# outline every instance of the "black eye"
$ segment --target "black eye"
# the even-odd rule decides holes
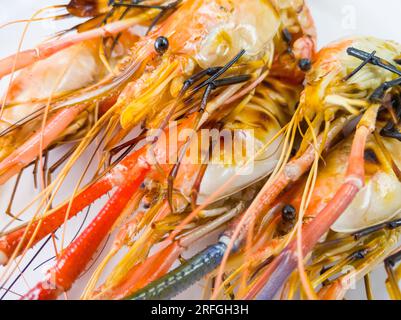
[[[311,61],[308,59],[301,59],[299,62],[299,66],[301,70],[306,72],[310,70],[312,65]]]
[[[295,208],[291,205],[285,205],[282,210],[282,217],[284,221],[293,221],[296,217],[296,212]]]
[[[163,54],[168,50],[169,46],[169,42],[167,38],[162,36],[159,36],[155,41],[155,42],[154,46],[157,53],[162,54]]]

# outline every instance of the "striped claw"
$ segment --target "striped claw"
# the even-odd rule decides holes
[[[210,246],[193,257],[185,263],[142,289],[136,292],[132,295],[125,298],[131,300],[162,300],[169,299],[174,297],[215,269],[220,263],[226,250],[227,245],[219,241],[218,243]]]
[[[119,187],[100,212],[87,228],[82,233],[78,238],[74,241],[57,257],[55,266],[47,272],[45,281],[40,282],[22,298],[28,300],[39,299],[44,300],[51,299],[55,299],[62,293],[70,289],[72,285],[83,271],[102,242],[110,232],[115,223],[133,195],[139,188],[150,169],[149,165],[143,165],[140,170]]]
[[[114,187],[119,185],[131,177],[132,173],[139,169],[143,170],[138,163],[141,163],[143,155],[146,151],[146,147],[130,155],[103,177],[93,183],[80,192],[72,201],[71,207],[69,201],[57,208],[41,219],[22,226],[0,238],[0,265],[5,264],[13,254],[19,255],[25,250],[34,245],[48,235],[54,232],[65,222],[66,218],[70,219],[76,215],[89,205],[112,189]],[[66,216],[68,210],[68,218]]]

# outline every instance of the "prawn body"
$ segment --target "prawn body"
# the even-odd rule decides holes
[[[283,51],[274,51],[277,44],[284,40],[278,35],[286,7],[279,10],[276,3],[262,0],[240,1],[209,1],[189,0],[178,3],[169,14],[154,25],[148,34],[134,35],[130,41],[131,50],[120,59],[113,60],[105,54],[98,56],[104,66],[88,83],[80,83],[80,89],[73,88],[65,95],[61,94],[49,106],[51,110],[59,108],[65,113],[57,113],[45,124],[43,133],[39,133],[2,161],[3,182],[34,160],[37,154],[25,150],[38,150],[36,143],[42,139],[42,146],[47,149],[66,129],[51,132],[55,119],[61,122],[68,115],[69,125],[87,108],[99,104],[107,104],[100,117],[82,137],[58,178],[43,191],[50,196],[52,187],[58,187],[77,159],[98,134],[105,128],[104,142],[107,147],[100,163],[104,165],[113,148],[134,128],[140,125],[145,132],[153,128],[165,130],[172,119],[182,122],[182,127],[197,131],[204,126],[212,127],[223,125],[226,129],[243,133],[250,128],[257,132],[256,151],[262,150],[267,140],[281,140],[280,131],[294,109],[303,72],[298,62],[302,55],[291,56],[294,62],[291,66],[298,79],[285,89],[285,81],[280,85],[277,78],[272,78],[269,86],[281,86],[285,92],[281,98],[262,83],[274,65],[279,67]],[[69,202],[49,211],[45,204],[42,218],[38,218],[2,236],[1,242],[2,263],[6,264],[60,226],[105,193],[115,188],[115,193],[103,209],[82,235],[62,252],[49,274],[54,271],[58,276],[53,290],[46,290],[46,278],[24,297],[31,299],[50,299],[69,289],[85,267],[103,239],[144,201],[144,195],[151,199],[138,228],[145,228],[144,236],[131,249],[131,256],[123,260],[105,286],[116,286],[132,267],[141,269],[139,263],[145,260],[152,246],[160,241],[172,225],[183,220],[178,213],[185,213],[197,199],[195,190],[200,191],[199,202],[205,205],[214,188],[209,182],[210,170],[202,180],[205,166],[185,166],[153,163],[150,155],[170,153],[166,147],[160,147],[156,139],[130,154],[123,156],[120,163],[100,173],[93,182],[77,193]],[[98,28],[90,27],[78,34],[62,36],[70,40],[63,43],[57,40],[20,53],[15,64],[15,71],[32,63],[47,62],[59,51],[97,37],[108,37],[124,31],[130,24],[150,23],[154,8],[148,7],[146,13],[119,21],[112,21]],[[220,200],[224,202],[230,197],[269,175],[278,159],[281,151],[280,143],[276,142],[260,156],[258,169],[252,179],[244,179],[223,194]],[[224,224],[237,213],[231,204],[224,216],[207,224],[186,241],[190,242]],[[2,67],[16,57],[10,57],[0,62],[1,76],[11,71]],[[173,253],[168,261],[173,262],[183,247],[174,245]],[[225,210],[215,207],[205,215],[212,217]],[[303,28],[296,28],[294,33],[296,40],[302,36]],[[263,105],[264,100],[279,104],[270,109]],[[307,55],[312,57],[314,46],[305,46]],[[156,232],[151,229],[154,224],[165,226]],[[236,171],[231,168],[226,168],[228,178]],[[110,8],[98,7],[101,11],[88,14],[92,16]],[[133,223],[123,230],[132,230]],[[144,242],[143,250],[135,251]],[[293,46],[293,42],[286,42],[286,46]],[[183,153],[187,146],[179,146]],[[264,123],[258,123],[259,118],[264,119]],[[168,271],[160,268],[159,273]],[[72,1],[71,5],[82,3]]]

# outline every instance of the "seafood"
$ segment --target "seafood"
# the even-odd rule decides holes
[[[213,128],[225,123],[228,130],[243,130],[254,126],[260,115],[266,122],[255,127],[259,131],[257,149],[265,149],[266,140],[280,137],[279,131],[294,109],[294,97],[303,78],[305,61],[314,56],[314,30],[306,6],[297,1],[303,10],[296,10],[303,18],[295,16],[294,6],[280,6],[275,2],[258,0],[246,1],[210,1],[188,0],[177,3],[169,16],[162,20],[146,35],[134,36],[130,52],[113,66],[100,55],[100,59],[109,73],[98,81],[51,103],[51,107],[62,110],[47,122],[39,135],[42,149],[54,141],[66,129],[51,132],[53,125],[69,116],[72,122],[81,106],[110,103],[102,115],[83,136],[57,178],[45,189],[41,207],[43,213],[24,225],[3,235],[0,241],[1,262],[5,264],[26,252],[29,248],[108,191],[115,189],[112,196],[92,223],[57,257],[55,266],[48,271],[46,278],[30,291],[24,298],[52,299],[69,289],[87,265],[99,245],[115,226],[136,207],[146,192],[154,196],[150,212],[139,224],[163,223],[164,218],[174,220],[189,204],[188,197],[193,195],[192,189],[198,186],[201,193],[198,200],[205,205],[208,195],[214,187],[202,179],[202,165],[182,164],[181,159],[192,142],[191,136],[179,146],[178,163],[172,165],[159,160],[167,154],[175,154],[162,144],[158,135],[106,170],[100,170],[93,182],[77,193],[66,203],[49,211],[50,205],[65,176],[71,169],[77,159],[104,127],[105,154],[99,166],[103,165],[115,146],[134,128],[141,125],[145,132],[155,129],[167,130],[172,120],[179,119],[179,131],[189,129],[197,131],[204,126]],[[95,38],[119,33],[129,26],[145,21],[151,24],[149,17],[155,14],[139,15],[72,35],[66,35],[71,41],[56,40],[34,50],[23,52],[0,62],[1,75],[25,67],[72,45]],[[289,86],[290,95],[279,99],[282,109],[267,110],[260,102],[277,99],[258,87],[270,71],[283,68],[282,79],[292,78],[294,83]],[[28,164],[37,155],[27,151],[37,149],[38,138],[30,140],[0,163],[6,173],[4,180]],[[269,174],[280,151],[279,142],[266,149],[270,153],[251,179],[244,180],[220,196],[225,198]],[[126,271],[147,256],[152,245],[160,241],[164,233],[154,235],[151,229],[142,241],[149,240],[146,247],[125,265],[122,261],[122,269]],[[224,219],[219,222],[207,224],[206,231],[210,231],[225,223]],[[282,24],[287,9],[294,27],[291,31],[289,20]],[[287,87],[272,78],[269,85]],[[211,167],[206,169],[206,175],[214,174]],[[14,59],[16,66],[10,70],[9,65]],[[284,60],[292,66],[280,67]],[[297,25],[306,21],[310,22],[305,26]],[[240,113],[246,105],[247,114]],[[155,182],[158,187],[154,190],[151,181]],[[281,34],[285,27],[287,38]],[[122,273],[117,275],[117,279],[124,277]],[[72,5],[84,2],[72,1]],[[254,89],[257,94],[253,101]]]
[[[66,247],[56,254],[54,266],[49,269],[44,279],[24,295],[23,299],[56,299],[73,286],[105,239],[115,231],[115,237],[110,250],[94,272],[82,295],[82,299],[169,299],[206,276],[205,298],[271,299],[276,298],[343,299],[354,280],[364,279],[368,298],[373,299],[369,273],[383,261],[387,274],[386,287],[391,298],[400,300],[401,252],[397,246],[401,231],[400,207],[401,171],[399,120],[401,116],[400,77],[401,46],[394,42],[368,37],[353,37],[333,43],[315,54],[316,34],[308,8],[302,0],[224,0],[140,1],[72,0],[63,7],[69,13],[48,18],[61,19],[76,16],[87,20],[30,50],[22,51],[0,61],[0,77],[10,75],[10,82],[3,100],[0,119],[0,184],[21,173],[28,166],[42,167],[49,151],[68,142],[73,147],[56,165],[62,170],[55,180],[42,178],[41,194],[26,207],[40,202],[33,219],[0,235],[0,264],[6,266],[0,280],[7,281],[27,252],[109,191],[111,196],[92,222]],[[96,139],[96,150],[101,152],[95,175],[85,187],[80,186],[85,172],[67,201],[54,207],[54,198],[74,164]],[[216,232],[221,233],[215,242],[185,261],[181,256],[198,241]],[[206,131],[218,134],[208,136],[206,147],[198,144]],[[124,251],[124,255],[111,270],[106,267]],[[254,158],[243,153],[250,142]],[[16,224],[26,209],[22,209],[10,224]],[[139,131],[138,137],[128,140],[134,130]],[[234,149],[234,156],[228,160],[224,157]]]
[[[209,247],[195,256],[178,268],[161,278],[129,296],[132,299],[164,299],[173,297],[201,278],[217,268],[220,264],[227,250],[230,239],[233,232],[241,221],[246,212],[241,215],[225,230],[217,243]],[[268,258],[269,254],[273,254],[274,250],[278,250],[285,242],[284,240],[275,240],[271,248],[266,249],[262,247],[264,238],[270,240],[275,233],[277,225],[277,212],[280,206],[274,206],[271,212],[267,214],[260,226],[260,236],[259,243],[253,246],[256,258],[248,257],[257,267],[259,259]],[[230,252],[234,255],[233,259],[235,262],[230,262],[229,270],[240,263],[243,254],[242,247],[244,237],[246,237],[246,230],[245,228]],[[336,136],[342,126],[341,121],[330,135]],[[241,270],[242,266],[237,266]]]
[[[331,230],[326,239],[313,247],[311,264],[305,267],[312,286],[316,291],[323,282],[323,287],[318,293],[318,297],[322,299],[342,299],[353,282],[345,279],[352,279],[356,281],[362,278],[389,255],[398,242],[399,232],[396,219],[398,214],[399,205],[394,197],[399,186],[399,181],[392,162],[396,157],[389,159],[384,155],[391,147],[400,144],[396,140],[380,137],[368,137],[365,154],[365,185],[346,209],[339,219],[332,224]],[[347,169],[348,157],[351,147],[353,136],[349,136],[346,140],[341,142],[324,157],[324,163],[319,171],[310,201],[304,215],[305,226],[312,221],[319,218],[319,213],[334,197],[336,188],[344,178]],[[279,199],[282,204],[291,205],[298,213],[302,199],[303,182],[301,187],[292,188]],[[348,274],[342,275],[344,266],[353,270]],[[325,281],[338,273],[338,278],[330,282]],[[297,291],[289,285],[285,292],[292,292]],[[298,195],[294,197],[294,192],[298,192]],[[383,144],[387,146],[383,151]],[[376,141],[381,138],[381,142]]]
[[[1,152],[0,156],[1,162],[1,174],[3,183],[35,159],[31,154],[38,152],[32,149],[39,144],[40,134],[35,134],[30,137],[31,142],[26,144],[26,138],[30,136],[32,132],[39,131],[42,121],[40,116],[35,118],[43,109],[43,105],[34,101],[46,100],[50,96],[62,95],[73,90],[78,90],[93,83],[100,77],[103,70],[99,66],[99,61],[96,56],[97,47],[96,43],[85,43],[81,46],[72,47],[23,71],[12,83],[7,96],[6,105],[2,113],[1,126]],[[80,127],[85,127],[90,118],[86,113],[94,113],[89,111],[85,112],[86,105],[72,107],[67,114],[61,110],[49,113],[49,120],[57,127],[57,132],[53,133],[54,129],[49,128],[49,132],[45,131],[49,137],[43,142],[44,148],[64,137],[69,136],[74,138],[79,136]],[[80,117],[85,122],[81,124],[74,130],[74,124],[80,124]],[[31,79],[41,79],[32,83]],[[60,70],[65,71],[60,76]],[[24,146],[29,146],[27,151]],[[21,155],[17,159],[16,154]],[[26,120],[32,118],[31,122]],[[26,121],[24,125],[19,124]]]
[[[97,104],[109,106],[111,101],[118,95],[119,105],[124,105],[121,115],[121,124],[126,131],[133,127],[146,117],[151,117],[160,110],[149,108],[149,102],[156,97],[148,93],[155,89],[147,86],[154,80],[152,76],[163,74],[159,82],[154,81],[154,87],[158,86],[157,97],[161,97],[168,91],[170,81],[173,85],[172,96],[177,95],[179,79],[189,75],[197,65],[205,69],[226,63],[243,48],[246,52],[244,60],[263,61],[264,55],[273,50],[273,46],[281,47],[275,56],[277,61],[272,68],[277,69],[282,65],[288,65],[310,59],[314,48],[314,35],[313,24],[306,26],[304,35],[304,26],[296,21],[291,25],[292,31],[286,29],[286,34],[292,38],[283,45],[280,33],[280,14],[284,15],[289,9],[280,5],[277,12],[269,2],[256,2],[247,6],[246,11],[233,4],[226,4],[237,8],[230,18],[226,19],[227,13],[217,17],[219,11],[212,11],[213,3],[208,5],[209,10],[208,19],[194,34],[180,32],[181,39],[174,35],[169,37],[169,31],[177,27],[175,18],[168,20],[156,31],[139,41],[134,37],[124,36],[123,46],[133,46],[131,50],[140,58],[129,61],[124,60],[112,69],[114,62],[105,60],[103,43],[96,45],[100,47],[91,51],[92,55],[99,49],[100,57],[92,56],[95,61],[100,59],[112,74],[102,78],[102,69],[96,68],[98,75],[92,79],[92,86],[84,89],[81,93],[74,92],[56,99],[57,91],[63,91],[61,86],[52,90],[47,106],[19,106],[18,101],[21,97],[15,94],[7,98],[11,105],[17,103],[9,112],[12,116],[3,118],[6,122],[2,137],[4,147],[0,164],[1,182],[6,181],[34,160],[39,149],[44,149],[60,137],[77,116]],[[95,28],[47,42],[35,48],[4,59],[0,63],[0,74],[6,74],[46,58],[45,62],[34,67],[37,71],[33,74],[23,72],[13,84],[17,91],[23,90],[26,100],[39,100],[47,93],[28,95],[29,89],[23,79],[29,75],[39,78],[43,77],[41,73],[52,61],[61,59],[60,55],[67,55],[72,53],[60,53],[54,58],[47,58],[60,51],[97,37],[107,36],[120,33],[132,25],[146,24],[153,15],[146,10],[142,15],[120,21],[111,21],[103,27]],[[38,117],[45,113],[44,120],[35,122],[47,122],[42,127],[43,133],[30,136],[25,133],[15,133],[14,129],[28,122],[23,131],[32,132],[32,128],[29,122]],[[154,47],[158,33],[171,43],[171,48],[176,48],[176,52],[169,52],[158,59]],[[249,12],[260,7],[264,10],[261,14],[263,22],[254,21],[251,15],[242,17],[239,23],[239,11]],[[123,88],[140,66],[148,64],[149,71],[128,85],[120,95]],[[280,74],[302,81],[303,71],[293,66],[294,72],[284,71]],[[65,80],[57,78],[57,74],[47,75],[48,79],[57,80],[65,84],[68,75],[73,73],[72,66],[67,66]],[[179,7],[181,13],[200,5],[189,2]],[[71,7],[84,7],[95,2],[72,2]],[[299,21],[308,21],[308,10],[300,13]],[[294,47],[294,54],[281,51],[289,46]],[[132,99],[137,99],[136,103],[126,103]],[[28,111],[15,114],[21,108]],[[78,84],[73,88],[65,87],[72,90],[80,88]],[[293,11],[287,15],[294,19]],[[17,134],[21,141],[15,142]],[[186,57],[195,57],[195,61]],[[36,148],[40,141],[41,148]],[[133,15],[138,13],[135,8]],[[84,82],[82,87],[89,84]],[[135,113],[136,119],[131,118]],[[184,47],[180,43],[187,43]],[[20,86],[21,81],[25,86]],[[160,113],[161,117],[166,114]]]
[[[332,192],[325,187],[316,190],[319,205],[314,204],[312,200],[314,193],[312,188],[308,202],[314,210],[313,219],[306,219],[306,207],[301,200],[299,216],[305,221],[297,233],[297,238],[278,254],[252,285],[244,298],[273,298],[296,267],[300,268],[301,282],[309,297],[314,298],[312,286],[302,271],[303,257],[308,254],[334,223],[333,230],[344,232],[352,232],[363,226],[369,226],[378,222],[387,221],[397,214],[397,202],[392,200],[393,208],[383,198],[381,203],[384,216],[379,216],[374,206],[364,207],[363,199],[373,183],[377,183],[370,195],[374,198],[385,188],[389,186],[388,179],[394,179],[390,184],[395,191],[399,184],[392,168],[393,160],[382,165],[378,174],[373,176],[365,187],[366,177],[372,174],[367,170],[371,168],[365,158],[369,159],[369,137],[376,128],[376,119],[380,106],[384,103],[386,95],[397,95],[397,89],[386,85],[397,77],[397,72],[388,71],[389,62],[385,63],[387,67],[381,68],[385,61],[395,61],[399,55],[399,45],[395,43],[373,38],[354,38],[340,41],[321,50],[307,78],[307,84],[301,99],[300,112],[302,117],[316,120],[323,111],[322,119],[329,123],[334,115],[340,111],[360,116],[348,153],[347,168],[342,175],[342,185]],[[360,210],[365,207],[365,214],[357,215],[352,210],[354,205]],[[391,189],[389,189],[387,195],[391,197]],[[336,171],[331,173],[337,179]],[[389,241],[389,247],[395,242]]]
[[[257,156],[254,161],[254,167],[251,174],[242,176],[233,183],[231,187],[226,189],[216,204],[199,215],[200,222],[204,219],[216,218],[204,226],[199,226],[192,231],[186,230],[185,234],[176,241],[156,253],[141,263],[132,257],[140,255],[156,237],[161,239],[171,228],[165,230],[161,227],[168,223],[170,218],[163,215],[157,216],[152,225],[160,227],[161,231],[156,227],[150,228],[146,237],[143,236],[133,243],[127,257],[123,258],[103,285],[91,295],[87,294],[84,298],[123,298],[151,281],[164,274],[183,251],[188,246],[206,233],[210,232],[211,226],[215,227],[220,218],[226,221],[228,216],[232,217],[232,209],[238,214],[244,209],[244,199],[249,198],[249,194],[255,193],[252,186],[259,180],[264,178],[273,171],[281,153],[281,137],[274,138],[280,131],[285,121],[281,123],[277,119],[288,117],[281,104],[284,100],[285,104],[285,110],[290,110],[295,106],[299,92],[299,86],[284,85],[275,79],[267,79],[265,83],[257,87],[255,95],[237,114],[234,108],[233,114],[229,116],[222,130],[230,130],[237,136],[249,140],[250,137],[245,133],[251,129],[256,139],[254,146]],[[244,164],[247,159],[237,162],[224,161],[224,154],[230,154],[231,143],[225,143],[222,149],[210,159],[201,181],[196,201],[201,203],[216,190],[210,179],[221,177],[220,180],[228,180],[236,175],[236,171],[249,169]],[[181,197],[191,199],[191,187],[181,188],[177,185]],[[180,176],[184,176],[187,181],[190,176],[188,170],[183,168],[177,176],[177,181],[181,181]],[[117,237],[117,249],[121,248],[121,239]],[[232,206],[238,202],[238,198],[242,199],[235,207],[230,210]],[[163,261],[162,265],[155,264],[156,260]],[[273,141],[268,147],[264,146],[268,141]],[[171,225],[178,224],[180,220],[170,223]],[[238,192],[247,187],[246,191],[242,191],[239,197]],[[112,249],[112,255],[116,254],[116,248]],[[110,259],[108,255],[106,262]],[[276,91],[271,90],[276,87]],[[230,196],[235,198],[230,200]],[[131,261],[136,261],[133,265]],[[126,273],[128,275],[120,277]]]
[[[301,97],[301,103],[293,117],[296,127],[301,119],[307,122],[309,129],[304,133],[297,155],[289,162],[284,164],[282,171],[267,184],[246,211],[225,231],[216,244],[209,247],[179,267],[142,289],[130,295],[131,299],[150,299],[171,298],[206,274],[211,273],[211,278],[221,276],[220,272],[225,271],[225,280],[214,282],[213,298],[224,297],[221,291],[233,296],[235,291],[239,298],[273,299],[284,285],[281,298],[294,298],[297,288],[302,287],[301,294],[307,298],[342,299],[354,280],[364,277],[368,284],[368,273],[384,260],[389,277],[386,283],[392,298],[400,298],[397,282],[398,272],[392,269],[399,260],[399,252],[393,253],[399,238],[400,230],[398,191],[400,186],[398,165],[399,143],[396,126],[399,104],[398,87],[400,72],[393,62],[398,61],[400,46],[395,43],[373,38],[351,38],[335,43],[321,50],[307,76],[306,86]],[[329,149],[347,123],[353,123],[354,132],[335,146]],[[311,252],[313,257],[311,265],[304,267],[303,257],[307,257]],[[269,232],[261,226],[268,220]],[[345,265],[352,271],[342,274]],[[301,176],[310,169],[310,173],[305,177]],[[293,272],[298,266],[299,274]],[[219,272],[212,271],[219,266]],[[320,157],[324,161],[319,165]],[[328,280],[336,275],[335,280]]]
[[[53,147],[61,142],[74,141],[85,135],[94,120],[95,114],[103,112],[113,103],[128,75],[123,72],[118,76],[111,76],[107,75],[113,67],[116,74],[123,67],[118,61],[128,53],[128,48],[138,40],[138,36],[118,27],[116,31],[121,32],[118,44],[113,46],[112,52],[107,59],[104,53],[104,44],[101,35],[92,35],[96,29],[89,30],[59,39],[51,40],[28,52],[40,53],[36,60],[25,59],[25,54],[20,52],[13,56],[3,59],[0,63],[5,74],[14,72],[19,69],[20,60],[25,68],[15,77],[11,77],[9,85],[4,98],[1,110],[0,165],[0,183],[4,183],[11,177],[33,162],[39,157],[39,150],[44,150]],[[145,23],[150,19],[142,16],[135,24],[141,22]],[[41,47],[49,47],[49,53],[41,53],[47,51]]]

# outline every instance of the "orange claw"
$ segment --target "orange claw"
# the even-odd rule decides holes
[[[56,231],[66,220],[66,215],[69,205],[69,201],[60,206],[44,217],[34,222],[30,225],[24,225],[6,234],[0,238],[0,265],[6,264],[16,250],[20,248],[16,255],[20,254],[25,250],[31,247],[51,233]],[[87,187],[74,197],[72,201],[70,209],[68,213],[68,219],[75,216],[86,207],[116,186],[120,185],[125,181],[131,179],[132,173],[141,168],[146,161],[148,147],[143,147],[125,158],[107,174]],[[179,130],[190,127],[196,117],[196,112],[181,123]],[[159,153],[168,152],[163,145],[160,146],[156,145],[154,152]],[[165,169],[168,171],[171,166],[167,165]],[[178,148],[183,144],[180,141]],[[34,234],[35,238],[31,239]]]
[[[134,193],[138,190],[147,173],[150,171],[150,166],[143,162],[135,174],[129,177],[126,182],[119,187],[97,216],[78,238],[65,249],[56,260],[56,265],[47,272],[45,280],[40,282],[24,296],[21,298],[28,300],[48,300],[55,299],[62,293],[70,289],[72,285],[85,268],[101,243],[110,231]]]
[[[17,254],[21,254],[23,250],[27,249],[28,244],[31,247],[46,236],[54,232],[65,222],[67,211],[68,213],[68,219],[76,215],[86,207],[105,194],[115,186],[119,185],[125,180],[131,179],[131,173],[140,167],[141,156],[146,152],[147,148],[142,148],[125,159],[109,173],[84,189],[74,198],[68,211],[69,201],[65,203],[58,208],[54,209],[51,213],[29,225],[25,225],[3,236],[0,240],[0,255],[2,258],[0,264],[5,264],[19,246],[20,250]],[[31,239],[34,234],[35,238]]]
[[[21,254],[24,249],[29,245],[31,247],[46,236],[56,231],[65,221],[67,211],[68,209],[69,201],[48,215],[41,219],[34,222],[29,226],[25,225],[8,234],[7,234],[0,239],[0,252],[4,258],[4,261],[0,261],[0,264],[5,264],[19,246],[21,248],[17,254]],[[70,208],[68,218],[73,217],[94,201],[110,190],[113,186],[109,179],[101,179],[88,187],[78,194],[74,199]],[[35,238],[31,240],[31,238],[34,234],[36,230]]]

